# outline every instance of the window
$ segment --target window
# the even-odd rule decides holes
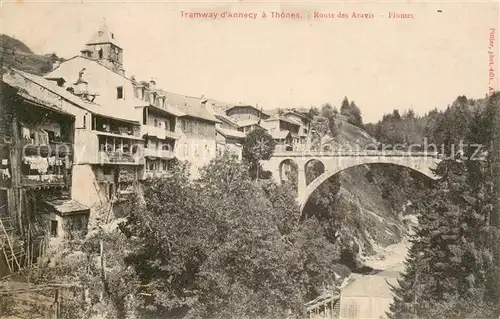
[[[148,167],[147,165],[149,171],[155,170],[155,162],[152,160],[148,160]]]
[[[50,231],[52,237],[57,237],[57,235],[58,221],[54,220],[51,220]]]
[[[102,59],[103,57],[103,50],[101,49],[98,50],[99,59]]]
[[[103,174],[106,175],[111,175],[113,174],[113,170],[112,168],[108,166],[104,166],[103,170]]]
[[[123,99],[123,88],[124,87],[121,86],[117,87],[117,99]]]
[[[158,127],[158,120],[156,119],[154,119],[154,127]]]

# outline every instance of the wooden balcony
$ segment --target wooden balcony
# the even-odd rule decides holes
[[[127,153],[108,151],[110,152],[102,151],[98,151],[98,164],[113,164],[136,165],[140,165],[144,164],[144,158],[140,156]]]
[[[164,171],[145,171],[143,174],[143,179],[155,178],[159,178],[167,176],[170,174],[170,171],[162,170]]]
[[[38,175],[21,175],[21,183],[23,186],[34,187],[58,186],[62,187],[67,186],[67,179],[64,175],[58,174],[40,174]]]
[[[63,157],[67,155],[73,155],[73,145],[68,142],[52,142],[47,145],[39,145],[31,144],[31,142],[24,140],[22,144],[22,154],[28,156],[37,155],[45,157],[52,156],[58,156]]]
[[[172,130],[167,130],[163,127],[156,127],[149,125],[142,125],[141,128],[141,134],[144,135],[153,136],[159,139],[171,138],[172,139],[178,139],[180,136],[180,132],[170,131]]]
[[[153,157],[165,159],[171,159],[175,157],[175,153],[173,151],[169,150],[153,149],[149,148],[145,148],[144,151],[144,156],[147,157]]]

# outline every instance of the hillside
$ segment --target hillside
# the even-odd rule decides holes
[[[411,203],[417,200],[421,191],[427,187],[426,179],[408,169],[403,169],[389,165],[362,165],[348,169],[338,174],[339,189],[336,195],[337,199],[333,205],[340,207],[332,208],[333,214],[341,214],[346,221],[342,226],[343,240],[349,251],[354,254],[355,264],[347,260],[347,264],[352,268],[362,267],[361,261],[390,245],[399,244],[405,241],[406,235],[409,230],[408,223],[412,207]],[[375,139],[362,129],[348,123],[343,116],[337,116],[336,121],[338,134],[334,137],[328,135],[323,138],[323,145],[328,145],[335,150],[343,149],[362,150],[368,145],[378,143]],[[306,209],[319,209],[315,205],[304,208]]]
[[[31,49],[24,43],[7,35],[0,34],[0,59],[2,67],[15,68],[33,74],[42,75],[52,70],[54,61],[62,61],[65,59],[60,58],[55,54],[51,54],[41,55],[33,53]]]

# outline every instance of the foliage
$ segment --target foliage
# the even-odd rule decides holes
[[[492,191],[491,174],[491,158],[485,162],[446,160],[442,162],[436,171],[442,178],[436,188],[429,190],[425,202],[421,203],[418,229],[406,263],[406,270],[398,286],[394,287],[395,299],[390,308],[390,318],[497,318],[500,313],[498,293],[498,276],[499,270],[496,242],[498,230],[488,228],[489,217],[493,212],[495,195]],[[438,122],[434,138],[442,140],[447,151],[452,151],[451,145],[461,138],[490,145],[495,125],[494,120],[493,107],[488,107],[478,112],[470,119],[466,118],[470,105],[475,104],[464,97],[459,97],[452,107],[447,109]],[[458,127],[460,121],[463,125],[459,131]],[[484,112],[487,116],[479,114]]]
[[[312,297],[316,297],[319,287],[335,278],[332,264],[338,253],[335,247],[326,240],[318,230],[319,224],[312,221],[304,224],[299,223],[299,217],[294,195],[287,186],[278,186],[270,181],[252,182],[248,173],[248,167],[229,157],[218,157],[202,170],[199,180],[191,181],[183,170],[176,170],[171,176],[146,182],[144,194],[145,202],[134,210],[122,227],[123,231],[134,241],[134,246],[126,260],[136,271],[148,296],[143,300],[147,306],[141,313],[147,317],[167,316],[173,318],[226,318],[285,317],[289,311],[301,315],[303,303]]]
[[[330,129],[329,124],[329,120],[322,116],[317,116],[312,119],[310,126],[312,135],[312,150],[321,151],[323,150],[323,140],[329,135]]]
[[[69,287],[59,288],[59,293],[62,298],[60,305],[61,318],[80,318],[86,316],[94,316],[98,314],[104,318],[113,318],[124,317],[130,306],[127,301],[130,295],[136,293],[136,281],[132,270],[124,268],[124,236],[117,232],[106,233],[100,232],[91,234],[85,239],[65,242],[56,259],[51,265],[39,264],[33,267],[22,269],[17,275],[22,282],[38,287],[46,287],[50,284],[63,284]],[[19,298],[8,303],[9,298],[2,298],[2,303],[6,303],[11,308],[3,309],[2,313],[16,309],[23,309],[24,314],[37,317],[41,315],[44,316],[51,312],[47,305],[53,302],[56,288],[30,292],[31,299],[42,301],[38,303],[31,303],[27,306],[19,306]],[[102,241],[104,249],[105,268],[103,273],[100,263],[100,245]],[[105,273],[105,278],[101,275]]]
[[[261,160],[268,160],[273,154],[275,149],[276,143],[270,134],[266,130],[262,129],[256,129],[247,134],[243,147],[242,154],[243,158],[249,163],[250,168],[252,172],[255,171],[255,175],[252,175],[253,178],[259,178],[259,164]]]
[[[349,102],[348,98],[344,96],[344,98],[341,105],[340,111],[341,115],[343,115],[347,117],[347,122],[358,127],[363,128],[363,123],[360,109],[359,108],[354,102],[354,101]]]

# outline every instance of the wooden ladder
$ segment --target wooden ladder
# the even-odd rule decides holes
[[[2,250],[7,264],[11,273],[14,271],[14,260],[18,268],[18,270],[22,268],[20,265],[13,247],[11,242],[9,233],[14,231],[13,227],[6,227],[4,221],[8,221],[11,226],[12,222],[10,218],[0,218],[0,226],[2,234],[0,234],[0,238],[5,239],[9,249],[10,253],[10,259],[6,250],[6,246],[4,240],[2,240]],[[23,253],[22,250],[17,252],[21,258]]]

